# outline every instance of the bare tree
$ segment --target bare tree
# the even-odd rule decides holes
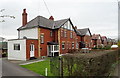
[[[2,15],[2,12],[6,11],[4,10],[6,9],[1,9],[0,12],[1,13],[0,18],[10,18],[15,19],[15,16],[9,15]],[[0,22],[5,22],[5,20],[1,19]]]

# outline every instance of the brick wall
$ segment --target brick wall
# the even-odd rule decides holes
[[[40,43],[40,50],[41,56],[47,56],[47,42],[52,42],[56,40],[57,39],[53,39],[56,38],[56,34],[55,36],[56,32],[55,34],[56,31],[51,31],[53,32],[53,36],[51,38],[50,34],[51,30],[49,29],[40,28],[40,35],[44,35],[44,43]]]
[[[35,55],[34,53],[35,57],[38,58],[39,57],[38,54],[38,40],[26,40],[26,59],[29,60],[30,58],[30,44],[34,44],[35,49],[35,53],[34,51]]]
[[[60,42],[60,54],[64,54],[68,52],[69,49],[76,49],[77,36],[75,32],[73,31],[61,28],[58,30],[60,30],[59,34],[60,32],[60,40],[59,38]],[[65,49],[62,49],[62,43],[65,43]],[[70,33],[72,33],[72,38],[70,38]],[[72,47],[72,43],[74,43],[74,48]],[[66,33],[66,38],[65,35],[65,31]]]

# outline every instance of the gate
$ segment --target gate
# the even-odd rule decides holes
[[[56,76],[63,76],[63,58],[59,57],[51,57],[50,60],[50,72]]]

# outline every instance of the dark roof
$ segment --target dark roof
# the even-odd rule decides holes
[[[107,38],[107,42],[112,42],[112,39],[111,38]]]
[[[107,37],[105,36],[100,37],[102,38],[102,40],[106,39],[107,41]]]
[[[37,16],[37,17],[30,21],[24,26],[22,26],[19,28],[18,29],[18,30],[31,28],[38,27],[42,27],[52,29],[56,29],[60,27],[62,25],[70,19],[68,18],[69,19],[64,19],[56,21],[48,19],[42,16]]]
[[[92,37],[92,39],[99,39],[99,36],[101,38],[100,34],[93,34]]]
[[[91,33],[89,29],[90,28],[85,28],[83,29],[77,29],[77,34],[83,36],[87,34],[87,32],[89,32],[91,36]]]

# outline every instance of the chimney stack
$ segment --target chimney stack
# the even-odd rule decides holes
[[[50,18],[50,20],[54,20],[53,16],[50,16],[49,20]]]
[[[75,26],[75,29],[77,29],[77,26]]]
[[[27,16],[26,9],[23,9],[22,18],[22,26],[25,26],[27,23]]]

